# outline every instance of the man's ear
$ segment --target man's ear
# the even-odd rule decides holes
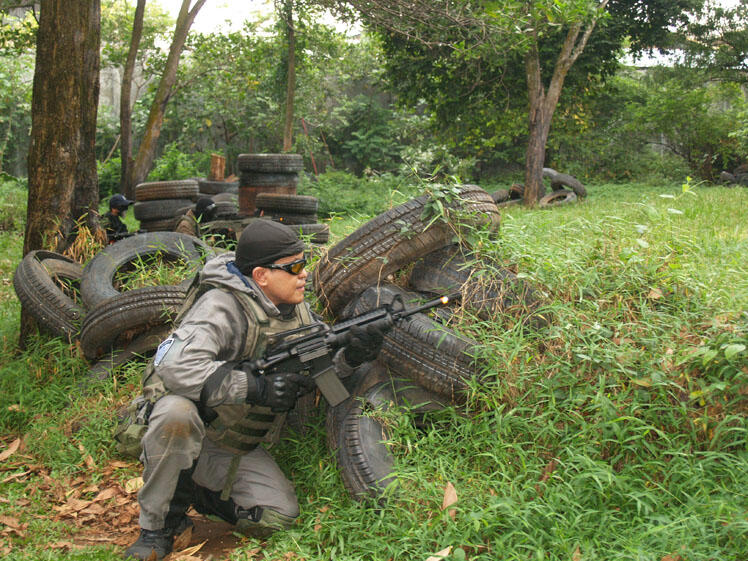
[[[251,275],[256,284],[261,287],[267,286],[269,281],[269,269],[262,267],[255,267],[253,270]]]

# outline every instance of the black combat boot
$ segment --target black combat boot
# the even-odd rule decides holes
[[[124,554],[124,559],[148,560],[155,552],[155,559],[160,560],[170,553],[172,550],[174,539],[174,530],[169,528],[151,530],[141,529],[139,537],[136,542],[127,549]]]

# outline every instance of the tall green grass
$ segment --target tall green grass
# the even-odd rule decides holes
[[[664,561],[748,560],[748,448],[746,414],[748,399],[748,189],[604,184],[589,187],[590,197],[577,205],[548,209],[505,208],[500,233],[476,232],[478,255],[485,270],[509,264],[541,293],[550,324],[534,330],[512,316],[490,322],[467,317],[460,328],[482,344],[480,356],[486,375],[472,385],[467,410],[450,408],[434,415],[418,429],[408,408],[394,408],[385,413],[398,480],[385,505],[354,502],[343,489],[333,455],[325,448],[324,411],[319,411],[305,435],[293,434],[273,451],[283,469],[296,484],[302,511],[297,526],[262,543],[245,541],[230,559],[282,558],[354,560],[423,559],[451,545],[453,560]],[[62,478],[80,472],[85,464],[79,444],[100,464],[113,455],[110,438],[114,410],[134,393],[138,371],[127,372],[118,383],[105,383],[88,398],[76,394],[77,382],[88,368],[73,346],[39,336],[23,354],[16,350],[18,308],[8,278],[20,255],[19,234],[0,233],[3,315],[0,378],[0,425],[4,442],[23,434],[30,454]],[[114,559],[114,552],[100,548],[51,555],[44,546],[65,533],[64,528],[33,516],[48,508],[32,482],[0,484],[0,497],[34,496],[32,506],[21,509],[0,501],[0,513],[33,521],[35,533],[15,540],[11,559]],[[331,222],[335,240],[350,232],[362,219],[343,217]],[[454,519],[440,507],[447,482],[457,490]]]

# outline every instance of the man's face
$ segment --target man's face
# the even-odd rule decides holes
[[[265,294],[275,305],[282,304],[300,304],[304,299],[304,292],[306,280],[309,275],[305,268],[298,276],[279,269],[260,268],[262,269],[260,286]],[[304,253],[302,252],[297,254],[279,259],[274,263],[279,265],[291,263],[304,257]]]

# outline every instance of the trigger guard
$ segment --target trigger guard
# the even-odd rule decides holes
[[[387,309],[390,314],[397,312],[403,311],[406,309],[403,298],[401,294],[396,294],[393,298],[392,302],[387,306]]]

